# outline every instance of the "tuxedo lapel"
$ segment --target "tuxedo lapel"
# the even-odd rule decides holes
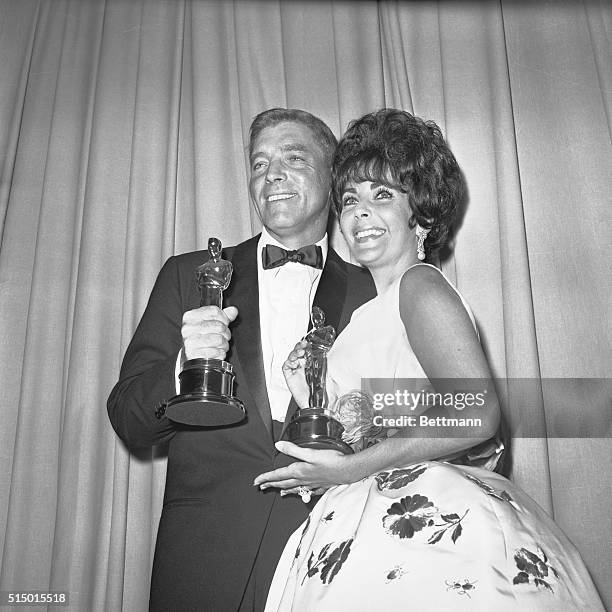
[[[265,381],[262,354],[259,307],[257,256],[257,246],[259,235],[236,246],[232,258],[233,272],[231,284],[224,296],[226,306],[232,305],[237,307],[239,312],[238,319],[231,325],[232,339],[233,340],[229,358],[231,362],[231,352],[236,351],[245,379],[242,384],[247,387],[255,402],[266,429],[272,437],[272,421],[269,401]],[[240,387],[241,381],[236,382]]]
[[[324,266],[314,299],[312,304],[321,308],[325,314],[325,324],[333,326],[338,333],[345,298],[347,290],[347,273],[346,264],[333,249],[329,248],[325,266]],[[285,418],[284,430],[297,409],[297,405],[292,397]],[[312,326],[309,321],[308,330]]]
[[[347,276],[346,265],[333,249],[329,248],[327,258],[313,302],[313,306],[317,306],[321,308],[325,314],[325,325],[331,325],[338,332],[347,289]]]

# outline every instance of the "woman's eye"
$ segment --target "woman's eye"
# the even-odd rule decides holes
[[[265,165],[265,162],[263,161],[257,161],[253,163],[252,168],[253,171],[257,171],[262,169]]]
[[[291,162],[298,163],[304,162],[304,160],[302,157],[293,155],[289,158]]]
[[[391,191],[383,188],[376,191],[375,195],[375,199],[389,199],[393,197],[393,195]]]
[[[345,196],[342,201],[342,206],[343,210],[344,208],[356,205],[357,201],[356,197],[350,196]]]

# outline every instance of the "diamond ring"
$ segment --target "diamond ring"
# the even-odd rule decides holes
[[[299,486],[297,490],[298,493],[302,500],[305,504],[309,503],[311,500],[312,491],[307,487],[305,486]]]

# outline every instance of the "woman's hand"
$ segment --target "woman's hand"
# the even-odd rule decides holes
[[[301,408],[307,408],[309,404],[309,399],[310,391],[305,375],[306,351],[309,343],[303,340],[298,342],[285,361],[282,368],[287,385],[293,396],[297,404]]]
[[[319,450],[300,447],[290,442],[283,441],[275,443],[278,451],[300,460],[285,467],[261,474],[256,477],[253,484],[263,490],[269,488],[274,487],[282,489],[281,494],[298,493],[298,487],[305,486],[312,490],[315,495],[319,495],[334,485],[349,483],[359,479],[352,479],[349,467],[350,457],[336,450]]]

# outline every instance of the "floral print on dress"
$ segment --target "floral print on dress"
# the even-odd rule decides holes
[[[389,535],[401,538],[412,538],[415,533],[427,528],[441,527],[430,535],[427,541],[428,544],[437,544],[446,533],[450,533],[453,544],[461,536],[463,528],[461,523],[469,511],[469,507],[460,517],[458,513],[441,513],[437,507],[425,496],[417,494],[404,497],[390,506],[382,520],[384,528]]]
[[[425,526],[434,524],[434,517],[438,514],[438,510],[428,498],[419,494],[411,496],[407,496],[392,504],[383,520],[383,525],[388,534],[404,538],[412,538],[415,533],[422,530]]]
[[[339,571],[350,554],[351,546],[353,538],[342,542],[330,552],[329,551],[333,543],[329,543],[324,546],[319,553],[315,562],[314,559],[314,552],[311,553],[307,563],[308,570],[302,581],[302,585],[305,580],[319,574],[320,579],[323,584],[330,584]]]
[[[416,479],[427,470],[427,466],[419,464],[406,468],[380,472],[375,478],[379,492],[386,489],[393,490],[400,489]]]
[[[496,490],[491,486],[480,479],[468,473],[464,473],[464,476],[485,491],[488,495],[497,499],[501,501],[507,502],[514,507],[518,509],[518,506],[514,500],[508,492],[504,490]]]
[[[300,537],[300,541],[299,542],[294,556],[294,560],[298,558],[300,556],[301,548],[302,543],[305,535],[309,527],[311,518],[310,514],[307,519]]]
[[[440,518],[445,522],[440,524],[435,524],[436,527],[443,527],[441,529],[432,534],[428,540],[428,544],[435,544],[440,541],[445,534],[449,532],[451,533],[451,537],[453,544],[461,535],[463,530],[461,522],[465,517],[469,511],[469,509],[467,509],[461,518],[457,513],[445,514],[440,514]]]
[[[516,566],[519,571],[517,575],[513,578],[513,584],[516,585],[532,583],[539,588],[543,587],[552,592],[555,592],[547,580],[551,580],[551,575],[558,579],[559,575],[556,569],[549,564],[545,553],[538,545],[538,550],[542,557],[524,547],[517,550],[514,556]]]

